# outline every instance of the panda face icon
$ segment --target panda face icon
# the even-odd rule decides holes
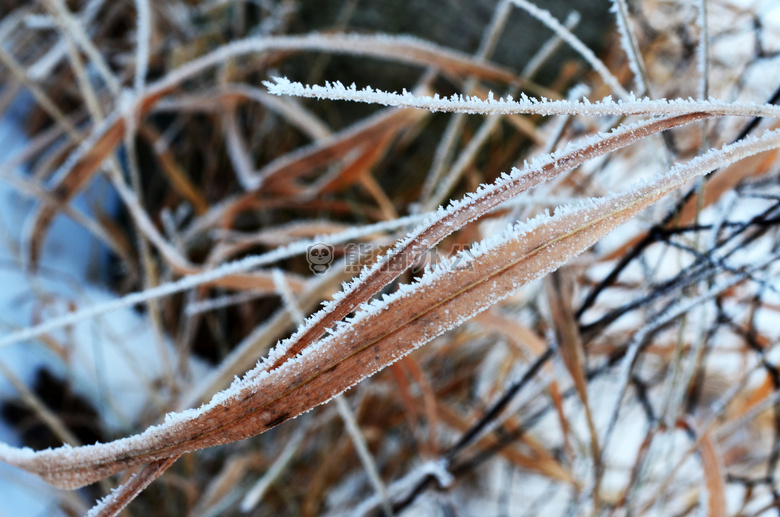
[[[309,264],[310,270],[316,274],[321,274],[325,272],[333,261],[334,255],[334,247],[328,244],[318,243],[307,247],[307,260]]]

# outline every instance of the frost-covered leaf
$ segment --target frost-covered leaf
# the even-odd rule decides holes
[[[272,369],[267,368],[287,349],[283,345],[263,363],[198,409],[168,415],[165,422],[140,434],[108,443],[73,448],[69,447],[37,452],[0,445],[0,459],[39,475],[56,486],[72,488],[85,485],[134,466],[162,461],[193,450],[227,443],[258,434],[325,402],[439,335],[512,294],[523,285],[550,272],[582,252],[612,230],[669,192],[712,170],[751,155],[780,145],[780,132],[770,131],[758,139],[748,139],[702,156],[623,192],[557,209],[553,215],[543,214],[477,244],[460,257],[468,267],[440,266],[428,272],[416,282],[405,286],[391,295],[364,305],[349,322],[341,325],[328,336]]]

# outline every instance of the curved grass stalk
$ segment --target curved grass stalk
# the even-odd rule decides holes
[[[135,0],[136,13],[137,17],[136,32],[137,45],[136,48],[136,58],[134,78],[134,88],[137,96],[142,94],[148,69],[150,49],[150,43],[152,30],[151,11],[149,0]]]
[[[632,27],[626,0],[611,0],[611,6],[610,11],[615,14],[618,31],[620,35],[622,46],[628,58],[628,64],[634,76],[634,82],[637,89],[636,95],[640,95],[649,94],[649,81],[647,75],[646,68],[641,53],[635,32]]]
[[[557,20],[549,11],[542,9],[526,0],[511,0],[516,6],[526,11],[532,16],[546,25],[583,57],[601,77],[614,93],[623,98],[628,97],[628,93],[618,80],[609,70],[603,62],[578,38],[568,29]]]
[[[472,75],[482,78],[520,84],[538,91],[542,89],[525,80],[520,79],[512,72],[504,68],[453,50],[436,45],[430,42],[409,36],[345,34],[315,34],[299,36],[282,36],[247,38],[221,47],[174,70],[160,80],[148,85],[147,94],[152,94],[159,91],[165,91],[207,69],[220,64],[233,57],[244,55],[276,51],[318,51],[390,59],[396,62],[425,66],[436,65],[442,68],[459,74]]]

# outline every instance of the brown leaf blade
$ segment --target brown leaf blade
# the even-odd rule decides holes
[[[125,469],[170,458],[190,451],[236,441],[263,432],[323,403],[441,334],[465,321],[515,292],[521,286],[548,273],[583,251],[618,226],[666,194],[702,174],[742,158],[780,145],[780,132],[768,132],[760,140],[753,139],[707,155],[622,193],[558,210],[554,216],[542,215],[502,236],[476,245],[471,258],[458,265],[451,264],[428,273],[420,281],[368,306],[332,334],[278,368],[269,370],[270,359],[200,409],[173,415],[163,424],[149,429],[141,434],[105,444],[36,452],[0,444],[0,459],[34,473],[58,487],[74,489]]]

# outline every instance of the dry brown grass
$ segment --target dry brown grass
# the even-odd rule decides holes
[[[26,340],[53,353],[65,371],[74,372],[71,328],[102,314],[138,305],[156,337],[161,376],[138,381],[149,405],[118,437],[98,410],[87,423],[104,443],[83,447],[66,411],[58,412],[3,366],[21,396],[18,405],[48,433],[46,445],[74,445],[36,452],[0,444],[0,458],[66,490],[99,483],[99,488],[59,497],[62,511],[82,514],[98,494],[106,496],[91,515],[115,515],[136,498],[127,511],[147,515],[285,515],[434,513],[451,514],[663,514],[757,515],[776,505],[778,371],[772,360],[778,337],[777,227],[780,199],[777,184],[776,84],[749,79],[774,69],[772,47],[780,37],[763,18],[770,8],[709,1],[706,28],[692,6],[646,0],[622,11],[625,49],[617,35],[601,56],[560,54],[563,40],[577,47],[563,28],[545,45],[524,71],[489,60],[516,11],[512,1],[499,1],[473,55],[415,38],[349,32],[350,18],[369,8],[347,0],[331,21],[317,26],[307,2],[117,4],[77,6],[51,0],[7,10],[0,21],[0,107],[7,111],[25,90],[33,99],[22,120],[31,136],[26,149],[3,161],[2,180],[35,201],[23,240],[9,252],[28,276],[42,315],[63,297],[72,308],[0,338],[2,346]],[[111,250],[120,274],[111,283],[116,299],[93,306],[46,289],[51,260],[44,252],[54,220],[69,215]],[[269,83],[272,92],[390,104],[390,108],[272,96],[258,84],[280,74],[314,84],[333,78],[413,92],[416,98],[336,88],[305,89],[283,80]],[[106,180],[122,204],[116,214],[78,212],[72,207],[80,192]],[[512,103],[430,98],[433,92],[485,95],[489,89],[550,99]],[[590,99],[621,98],[632,88],[660,100],[712,95],[720,101],[581,103],[584,82]],[[323,274],[313,274],[304,256],[313,242],[330,243],[335,258]],[[736,34],[756,39],[755,52],[735,53],[721,43]],[[190,371],[195,356],[213,361],[210,374],[201,378]],[[459,112],[446,116],[417,108]],[[366,246],[355,265],[355,245]],[[426,215],[441,200],[455,200]]]

